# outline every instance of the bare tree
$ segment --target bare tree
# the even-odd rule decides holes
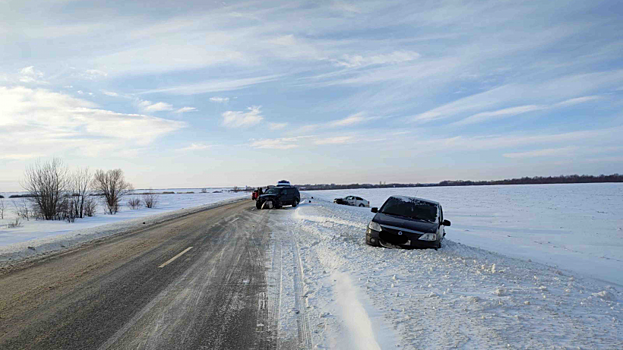
[[[116,169],[105,172],[102,170],[97,170],[95,173],[93,183],[93,188],[105,197],[106,207],[109,214],[116,214],[119,209],[119,204],[122,197],[129,193],[132,189],[131,184],[127,183],[124,178],[123,171],[120,169]]]
[[[6,208],[4,200],[2,200],[4,199],[0,200],[0,219],[4,219],[4,212]]]
[[[36,216],[30,208],[27,202],[23,199],[22,199],[18,206],[17,200],[13,202],[13,203],[15,210],[15,212],[18,217],[26,220],[29,221],[31,217]]]
[[[127,203],[128,207],[133,210],[137,209],[141,209],[140,208],[142,204],[141,200],[138,198],[130,198]]]
[[[92,197],[90,196],[84,200],[84,215],[90,217],[94,216],[96,212],[97,208],[97,201]]]
[[[67,187],[67,168],[60,159],[55,158],[50,161],[46,162],[39,161],[26,169],[25,176],[22,186],[29,194],[37,210],[44,220],[49,220],[57,219],[59,206],[63,200],[64,193]]]
[[[150,189],[150,193],[144,193],[142,197],[144,203],[147,208],[155,208],[157,205],[159,201],[159,195],[155,193]]]
[[[85,214],[85,202],[90,194],[90,188],[92,181],[92,176],[88,167],[83,169],[79,169],[70,176],[69,183],[69,187],[71,196],[70,205],[74,217],[83,218]]]

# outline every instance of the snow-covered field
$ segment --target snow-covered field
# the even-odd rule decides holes
[[[372,215],[369,209],[341,206],[315,199],[319,197],[330,198],[347,192],[324,192],[304,193],[305,197],[315,196],[311,203],[306,200],[297,208],[286,208],[272,212],[274,245],[271,266],[281,272],[279,278],[273,277],[281,290],[279,339],[297,337],[315,348],[346,349],[377,349],[404,348],[409,349],[482,348],[543,349],[566,348],[623,349],[621,288],[536,262],[512,257],[456,242],[456,232],[485,221],[495,240],[494,214],[502,215],[504,208],[510,209],[508,201],[496,207],[496,202],[509,198],[510,193],[534,193],[547,198],[547,188],[538,187],[533,189],[513,188],[477,188],[492,198],[473,198],[477,189],[444,189],[437,192],[417,193],[423,197],[438,199],[449,209],[446,215],[458,225],[440,250],[401,250],[370,247],[364,244],[365,228]],[[472,216],[485,211],[482,206],[467,208],[452,204],[452,197],[465,203],[486,201],[493,212],[488,215],[489,221]],[[503,220],[516,223],[523,222],[521,213],[540,212],[524,199],[523,205],[515,204],[512,208],[525,208],[521,212],[508,213]],[[379,190],[375,191],[346,191],[359,194],[379,205],[390,191]],[[540,226],[543,232],[556,231],[549,225],[557,219],[553,218]],[[621,187],[603,185],[604,193],[611,193]],[[528,234],[533,235],[538,225],[534,223],[528,227]],[[559,188],[567,194],[579,187]],[[560,202],[570,204],[561,192]],[[620,265],[610,275],[621,271]],[[540,208],[547,209],[547,204],[539,204]]]
[[[157,207],[151,209],[143,207],[135,210],[130,209],[126,204],[128,200],[134,197],[142,197],[132,195],[124,197],[119,212],[114,215],[104,214],[105,208],[101,198],[96,197],[99,201],[95,217],[77,218],[73,224],[63,221],[46,221],[31,219],[27,221],[22,219],[19,227],[9,228],[8,224],[12,222],[16,216],[14,202],[17,206],[27,199],[18,198],[8,199],[9,195],[14,193],[0,193],[6,198],[0,199],[5,205],[4,219],[0,220],[0,261],[38,254],[44,251],[54,250],[119,232],[140,225],[144,222],[150,223],[159,222],[183,214],[202,209],[215,203],[242,198],[250,198],[250,194],[246,192],[233,192],[229,189],[219,188],[209,188],[206,193],[201,193],[201,189],[158,189],[153,192],[176,192],[176,194],[159,194]],[[136,192],[148,192],[142,190]],[[195,192],[190,194],[185,192]]]
[[[339,190],[335,191],[311,191],[306,194],[327,201],[350,195],[358,195],[370,201],[372,206],[380,207],[390,195],[399,194],[422,197],[440,202],[444,210],[444,217],[452,222],[452,226],[446,229],[448,240],[522,259],[544,263],[564,271],[571,271],[623,286],[623,184],[561,184],[557,185],[534,185],[412,188]],[[371,218],[373,214],[367,209],[356,208],[354,212],[361,213],[361,217]]]

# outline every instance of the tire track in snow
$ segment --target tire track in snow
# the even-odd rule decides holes
[[[297,319],[299,343],[307,349],[311,349],[312,346],[311,341],[311,333],[308,320],[305,302],[304,303],[302,290],[303,272],[301,258],[300,258],[298,242],[295,241],[291,246],[294,257],[295,268],[294,279],[295,305],[298,315]]]

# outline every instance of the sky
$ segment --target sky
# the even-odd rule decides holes
[[[296,184],[323,183],[434,182],[461,179],[481,180],[534,176],[623,173],[623,5],[618,1],[283,1],[137,1],[7,0],[0,2],[0,191],[18,191],[25,169],[36,162],[60,157],[70,168],[121,169],[136,188],[266,185],[285,178]]]

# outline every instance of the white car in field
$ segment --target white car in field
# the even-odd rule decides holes
[[[370,206],[370,202],[360,197],[354,196],[346,196],[348,197],[340,198],[336,198],[334,199],[334,203],[338,204],[354,206],[361,207],[368,207]]]

